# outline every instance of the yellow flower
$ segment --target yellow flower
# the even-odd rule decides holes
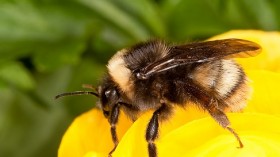
[[[228,113],[232,126],[240,136],[244,144],[244,149],[237,148],[238,144],[232,134],[222,128],[207,114],[194,107],[190,107],[185,110],[177,108],[175,114],[171,119],[160,126],[160,135],[156,143],[158,147],[158,157],[181,156],[221,156],[246,157],[250,156],[259,157],[273,157],[280,156],[280,100],[279,96],[280,82],[280,33],[275,32],[249,31],[243,31],[231,31],[221,35],[212,38],[212,39],[233,38],[239,38],[246,39],[257,42],[262,46],[263,50],[262,54],[254,58],[238,59],[238,62],[243,66],[251,81],[251,85],[254,89],[252,97],[243,113]],[[109,124],[100,111],[96,109],[92,110],[76,118],[66,132],[62,140],[58,153],[58,157],[96,157],[107,156],[108,152],[113,148],[113,143],[111,139]],[[122,113],[118,126],[118,135],[121,139],[119,144],[112,157],[138,157],[148,156],[147,147],[147,143],[145,140],[145,132],[147,125],[152,113],[146,113],[132,124]]]
[[[94,154],[99,157],[100,156],[106,156],[110,152],[114,145],[111,139],[110,132],[110,127],[108,121],[104,118],[103,113],[96,109],[92,109],[92,110],[83,114],[75,119],[64,135],[59,149],[58,156],[61,157],[81,157],[87,154]],[[125,116],[121,115],[120,118],[119,127],[117,127],[117,131],[120,138],[121,138],[129,127],[130,127],[131,123]]]

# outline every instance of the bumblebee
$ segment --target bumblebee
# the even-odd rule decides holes
[[[137,44],[137,45],[119,51],[109,60],[106,73],[101,84],[96,88],[90,87],[94,91],[80,91],[65,93],[55,96],[57,98],[69,95],[74,95],[89,94],[97,96],[99,99],[98,103],[104,115],[110,123],[112,139],[115,146],[109,154],[111,156],[118,144],[118,140],[116,130],[116,126],[118,122],[120,110],[123,110],[125,114],[134,121],[143,113],[152,110],[153,114],[146,128],[146,139],[148,146],[149,157],[157,157],[157,148],[154,142],[159,137],[159,123],[166,121],[173,113],[175,105],[184,108],[191,102],[208,112],[211,116],[219,125],[228,130],[233,134],[239,143],[239,148],[243,147],[241,140],[236,132],[230,126],[230,122],[225,113],[227,111],[238,111],[244,108],[252,90],[248,85],[248,79],[242,69],[232,58],[249,57],[257,56],[262,48],[257,44],[248,40],[236,39],[227,39],[192,43],[177,45],[171,45],[159,40],[153,40]]]

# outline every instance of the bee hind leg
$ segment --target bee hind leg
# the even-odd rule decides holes
[[[152,117],[149,122],[146,131],[146,140],[148,143],[148,147],[149,157],[157,157],[157,148],[154,142],[158,137],[159,135],[159,120],[167,119],[166,118],[165,116],[171,113],[171,108],[167,105],[164,103],[162,103],[161,107],[154,112]]]
[[[243,144],[239,136],[234,130],[234,129],[230,127],[230,122],[228,118],[224,112],[220,109],[218,108],[216,103],[218,102],[212,99],[210,103],[209,102],[209,106],[206,109],[216,122],[224,128],[230,131],[235,137],[239,143],[239,148],[243,148]]]

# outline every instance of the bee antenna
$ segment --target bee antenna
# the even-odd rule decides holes
[[[82,87],[88,89],[95,90],[93,91],[98,91],[98,89],[90,84],[83,84]]]
[[[92,91],[76,91],[72,92],[69,92],[60,94],[56,96],[55,95],[55,99],[56,99],[67,96],[80,95],[93,95],[97,97],[99,97],[99,94]]]

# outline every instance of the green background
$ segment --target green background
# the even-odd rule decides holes
[[[279,30],[280,26],[280,0],[155,0],[151,1],[145,0],[0,0],[0,157],[47,157],[56,156],[60,140],[67,127],[76,116],[94,107],[96,98],[89,96],[68,97],[58,100],[53,99],[56,94],[69,91],[82,90],[81,85],[86,83],[96,85],[104,73],[107,60],[118,50],[150,38],[162,38],[170,42],[178,42],[200,40],[234,29],[246,29]]]

